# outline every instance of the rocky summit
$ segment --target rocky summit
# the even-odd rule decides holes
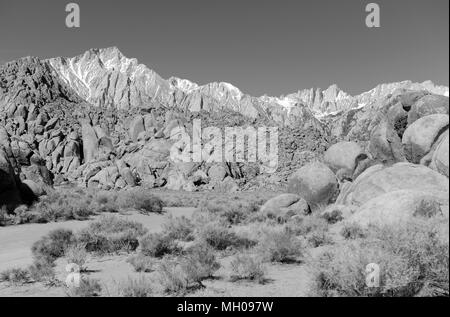
[[[165,79],[135,59],[125,56],[115,47],[103,49],[93,49],[73,58],[60,57],[43,60],[31,56],[0,65],[0,204],[12,208],[45,193],[48,188],[69,183],[108,190],[120,190],[137,186],[187,191],[238,191],[259,188],[270,188],[288,191],[309,205],[337,201],[342,204],[364,204],[367,199],[392,190],[411,190],[406,185],[412,177],[435,184],[445,183],[448,178],[449,87],[438,86],[429,81],[417,84],[410,81],[383,84],[354,97],[334,85],[324,89],[306,89],[284,96],[251,96],[229,83],[213,83],[201,85],[175,77]],[[173,159],[172,151],[176,146],[173,134],[176,128],[183,128],[191,137],[195,132],[194,120],[201,122],[201,128],[216,127],[223,132],[229,127],[250,128],[268,127],[277,128],[277,163],[272,167],[262,160],[236,162],[200,161],[187,162]],[[243,149],[243,156],[249,158],[248,139],[238,137],[235,143],[226,139],[223,143],[226,151]],[[400,183],[389,183],[393,171]],[[386,187],[374,189],[374,180]],[[424,186],[432,191],[439,188]]]

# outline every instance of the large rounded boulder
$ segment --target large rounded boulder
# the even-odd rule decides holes
[[[301,197],[297,195],[293,194],[282,194],[269,200],[261,207],[260,212],[267,216],[272,217],[276,217],[280,216],[283,217],[287,214],[298,215],[302,215],[307,214],[311,211],[306,201]]]
[[[448,206],[449,202],[448,193],[440,192],[425,192],[414,190],[398,190],[381,195],[370,200],[359,208],[347,221],[359,224],[363,226],[372,225],[393,225],[407,222],[414,217],[426,218],[430,218],[438,216],[448,218]]]
[[[425,166],[408,163],[398,163],[391,166],[384,166],[380,164],[370,167],[364,172],[352,183],[341,192],[336,202],[338,204],[353,205],[360,206],[372,199],[384,194],[400,190],[414,190],[425,193],[440,193],[445,192],[448,196],[449,186],[448,178]]]
[[[324,155],[324,159],[325,163],[329,166],[332,171],[336,173],[338,170],[343,169],[353,172],[356,166],[356,158],[365,153],[358,144],[354,142],[340,142],[332,146],[326,151]]]
[[[433,153],[432,160],[430,166],[433,170],[435,170],[445,176],[449,177],[449,131],[447,130],[439,144],[436,149]]]
[[[413,104],[408,114],[408,124],[410,125],[419,119],[426,116],[434,114],[449,114],[449,98],[445,96],[439,95],[426,95],[418,100],[417,102]]]
[[[294,194],[298,195],[305,199],[307,203],[311,206],[323,203],[328,203],[335,194],[338,187],[338,182],[336,176],[328,166],[319,162],[315,162],[306,165],[298,170],[290,176],[288,183],[288,192]]]
[[[369,144],[369,151],[372,157],[377,160],[381,162],[388,163],[393,163],[406,161],[406,159],[403,152],[402,143],[397,131],[395,129],[394,125],[385,117],[377,126],[375,126],[371,132]]]
[[[449,116],[444,114],[433,114],[419,119],[407,128],[403,136],[402,142],[404,148],[404,152],[408,161],[418,164],[421,160],[431,149],[434,143],[438,138],[449,126]]]

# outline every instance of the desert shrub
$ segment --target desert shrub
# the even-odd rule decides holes
[[[74,245],[70,247],[65,251],[65,257],[68,263],[72,263],[78,265],[78,266],[82,272],[85,269],[84,266],[86,263],[87,258],[88,254],[85,247],[82,245]]]
[[[423,218],[428,218],[441,214],[441,207],[438,201],[432,200],[422,199],[414,211],[414,216],[425,217]]]
[[[119,212],[120,207],[119,209],[118,203],[117,201],[118,197],[117,193],[113,191],[98,191],[93,194],[93,200],[91,204],[92,208],[94,209],[96,213],[102,213],[106,212],[113,213]]]
[[[169,293],[182,293],[186,292],[189,285],[189,281],[182,267],[175,258],[164,257],[158,267],[157,273],[158,273],[157,277],[160,284],[164,292]]]
[[[163,232],[170,238],[175,240],[186,241],[186,242],[194,240],[195,236],[194,235],[194,231],[192,222],[187,218],[183,216],[181,217],[174,217],[170,215],[166,223],[163,224]]]
[[[57,229],[50,232],[50,233],[34,243],[31,250],[34,257],[37,261],[42,261],[52,263],[57,259],[63,256],[66,251],[74,244],[76,240],[74,235],[71,230],[61,229]]]
[[[79,286],[72,286],[67,288],[66,293],[68,297],[95,297],[99,296],[102,290],[101,284],[98,280],[84,277],[85,278],[81,278]]]
[[[33,220],[33,222],[49,222],[75,220],[87,220],[91,216],[95,214],[95,210],[92,206],[92,201],[90,196],[85,193],[72,190],[63,190],[59,191],[51,191],[45,196],[41,197],[40,201],[30,207],[30,213],[35,214],[37,219]]]
[[[216,250],[225,250],[232,247],[239,248],[241,247],[246,248],[253,246],[256,243],[244,237],[241,237],[229,229],[218,222],[213,222],[207,224],[203,227],[199,229],[199,240],[205,242]]]
[[[160,258],[167,254],[172,254],[177,252],[180,250],[174,240],[169,236],[163,233],[151,233],[142,237],[139,241],[140,251],[143,255],[148,256]]]
[[[7,210],[6,207],[2,207],[1,209],[0,207],[0,227],[5,226],[11,225],[12,223],[12,217],[9,215]]]
[[[0,273],[0,282],[8,282],[14,285],[18,285],[25,284],[29,282],[29,272],[26,270],[19,268],[12,268],[14,269],[9,269]]]
[[[436,224],[413,221],[407,224],[392,226],[371,228],[367,238],[347,241],[325,252],[311,263],[314,279],[312,294],[320,296],[424,296],[449,295],[449,246],[447,241],[441,239],[438,228]],[[370,288],[366,286],[366,266],[371,263],[376,263],[380,269],[380,287]]]
[[[146,230],[141,223],[118,218],[118,217],[111,215],[104,215],[94,222],[90,223],[88,227],[80,231],[78,235],[78,243],[85,245],[87,252],[112,253],[121,251],[130,252],[136,250],[139,244],[139,238],[143,236],[146,232]]]
[[[200,211],[218,215],[226,219],[227,223],[233,225],[239,224],[245,222],[250,216],[258,211],[260,207],[259,201],[248,200],[244,200],[238,196],[233,197],[219,198],[211,199],[207,199],[203,200],[200,204]]]
[[[340,232],[340,233],[344,238],[348,240],[352,240],[364,238],[368,235],[366,231],[363,227],[356,223],[346,223],[342,228]]]
[[[141,188],[137,188],[121,193],[117,200],[120,207],[125,208],[131,208],[135,209],[140,212],[145,214],[152,213],[163,213],[164,204],[162,200],[157,196],[151,194],[146,190]]]
[[[205,243],[200,243],[188,248],[186,252],[183,256],[173,257],[167,256],[162,259],[157,270],[159,282],[164,292],[169,293],[184,294],[191,289],[198,287],[203,287],[202,281],[213,276],[214,273],[220,268],[220,264],[217,261],[213,249]]]
[[[187,249],[185,254],[181,261],[183,269],[186,273],[188,279],[194,282],[199,283],[205,279],[212,277],[216,271],[220,268],[220,264],[217,262],[215,254],[213,249],[208,244],[200,242],[194,245]]]
[[[237,254],[231,262],[231,281],[244,280],[248,280],[255,281],[259,283],[263,283],[265,275],[265,270],[263,262],[259,259],[253,256],[248,255],[244,254]]]
[[[137,254],[127,259],[127,262],[131,264],[136,272],[146,272],[146,273],[154,271],[155,265],[155,259],[149,256],[146,256],[142,254]]]
[[[119,295],[123,297],[151,297],[154,292],[154,287],[152,283],[148,279],[143,276],[138,277],[140,278],[133,278],[129,277],[126,281],[119,283],[118,290]]]
[[[30,276],[31,279],[36,282],[47,282],[47,283],[54,280],[55,278],[54,264],[46,261],[43,261],[35,260],[32,265],[30,265],[28,269]]]
[[[307,237],[307,242],[308,240],[309,245],[315,248],[326,245],[331,244],[334,242],[330,234],[326,231],[315,231],[310,233]]]
[[[284,262],[295,261],[297,257],[302,256],[304,252],[304,248],[300,240],[298,240],[294,233],[286,227],[282,227],[280,228],[266,228],[262,231],[258,242],[257,249],[263,260],[274,262]]]

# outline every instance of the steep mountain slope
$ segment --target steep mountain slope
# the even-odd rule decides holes
[[[82,55],[72,58],[55,58],[47,61],[65,82],[70,86],[84,99],[96,106],[103,106],[126,110],[134,107],[145,108],[156,102],[169,107],[175,106],[192,111],[207,110],[216,110],[226,108],[239,112],[247,116],[254,118],[270,109],[279,107],[288,115],[294,107],[306,106],[318,116],[325,115],[364,106],[374,100],[382,99],[397,89],[426,90],[432,93],[448,96],[449,92],[447,87],[436,86],[429,81],[420,84],[409,81],[387,84],[382,84],[369,91],[356,96],[352,96],[343,91],[336,85],[332,85],[324,90],[317,88],[301,90],[296,93],[278,97],[272,97],[264,96],[257,98],[247,95],[229,83],[212,83],[201,86],[188,80],[174,77],[167,80],[162,79],[159,75],[144,65],[138,63],[136,59],[126,58],[116,47],[102,49],[92,49]]]

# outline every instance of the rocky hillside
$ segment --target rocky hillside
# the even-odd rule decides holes
[[[390,84],[382,84],[370,91],[352,97],[334,85],[325,90],[309,89],[281,97],[255,97],[245,94],[229,83],[214,83],[202,85],[174,77],[167,80],[134,59],[127,58],[116,48],[90,50],[78,57],[43,60],[36,58],[25,58],[0,66],[0,131],[2,175],[9,175],[6,181],[0,183],[0,194],[12,186],[20,187],[22,181],[33,182],[34,192],[45,192],[45,186],[70,182],[83,186],[110,189],[121,189],[134,186],[159,187],[185,191],[206,190],[233,191],[252,188],[285,186],[291,174],[312,161],[323,160],[323,155],[332,145],[342,141],[353,141],[362,150],[359,158],[364,164],[406,162],[433,166],[445,174],[445,163],[438,163],[432,153],[444,147],[439,142],[448,128],[448,87],[435,86],[432,82],[414,83],[408,81]],[[202,128],[217,126],[223,135],[225,127],[278,127],[278,143],[277,163],[258,160],[251,163],[182,162],[172,159],[171,155],[175,142],[171,137],[174,127],[182,128],[192,137],[194,119],[201,119]],[[222,134],[223,152],[244,148],[244,156],[248,155],[245,138],[230,146]],[[365,169],[361,166],[358,171],[341,171],[339,178],[353,179]],[[422,126],[430,131],[428,144],[419,138],[416,131],[422,131]],[[430,115],[441,115],[430,123],[415,123]],[[187,147],[177,149],[190,154],[191,149]],[[17,201],[21,191],[12,196]]]

